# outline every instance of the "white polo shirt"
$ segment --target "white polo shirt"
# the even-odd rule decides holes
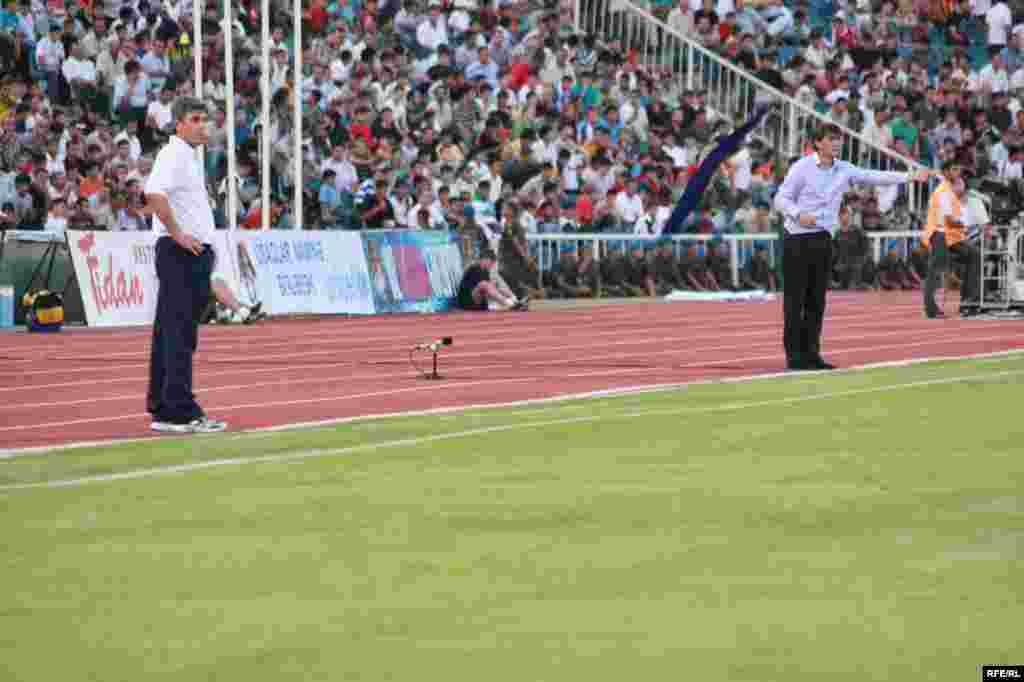
[[[156,158],[150,175],[145,185],[145,193],[166,195],[172,212],[181,229],[203,243],[212,244],[215,236],[215,227],[212,209],[205,181],[205,172],[203,164],[197,156],[196,150],[183,139],[175,135],[171,137],[169,143],[161,149]],[[169,234],[167,229],[158,216],[153,215],[153,229],[159,235]]]

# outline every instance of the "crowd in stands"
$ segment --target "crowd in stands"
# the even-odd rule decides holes
[[[523,237],[530,232],[612,232],[657,238],[694,167],[720,135],[736,125],[708,108],[703,89],[684,90],[669,58],[643,64],[630,41],[575,32],[568,0],[313,0],[303,5],[302,176],[294,177],[292,4],[272,3],[270,147],[261,145],[260,3],[244,0],[230,22],[222,21],[220,3],[205,3],[201,62],[214,131],[205,153],[210,192],[216,199],[219,225],[228,224],[223,30],[229,24],[234,34],[238,223],[243,229],[260,226],[260,155],[269,154],[272,168],[272,224],[283,229],[297,223],[290,199],[296,182],[302,183],[305,229],[453,229],[500,253],[502,272],[520,288],[560,295],[654,295],[668,287],[711,289],[731,286],[727,255],[721,245],[676,252],[656,240],[618,243],[611,257],[593,265],[593,255],[572,245],[542,281],[537,269],[537,246]],[[958,156],[969,175],[1021,179],[1024,160],[1024,6],[989,0],[806,0],[681,0],[677,7],[637,0],[674,28],[876,144],[930,165]],[[145,230],[151,225],[142,190],[155,153],[173,130],[170,109],[175,97],[194,91],[192,2],[166,0],[7,0],[0,11],[0,204],[0,228]],[[684,231],[699,233],[778,231],[770,200],[790,161],[755,138],[727,162]],[[863,232],[915,228],[913,217],[892,208],[896,197],[860,191],[848,205],[848,225],[838,237],[836,286],[916,287],[920,273],[913,259],[873,262]],[[775,286],[761,248],[744,265],[744,286]],[[621,16],[625,0],[580,0],[585,12]]]

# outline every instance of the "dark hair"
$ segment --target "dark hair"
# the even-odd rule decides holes
[[[207,113],[207,108],[199,98],[188,96],[178,98],[174,103],[173,108],[173,117],[176,122],[181,122],[189,115],[196,112]]]
[[[841,135],[842,133],[841,129],[836,124],[824,124],[820,126],[814,131],[813,140],[815,143],[827,137],[832,137]]]

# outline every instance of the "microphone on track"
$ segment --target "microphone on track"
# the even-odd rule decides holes
[[[442,346],[448,346],[452,345],[453,337],[441,337],[443,338],[428,343],[418,344],[415,346],[416,350],[424,350],[433,352],[437,352]]]

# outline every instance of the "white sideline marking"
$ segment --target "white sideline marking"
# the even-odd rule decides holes
[[[1011,349],[987,353],[958,356],[936,356],[870,363],[841,368],[830,372],[805,372],[798,374],[781,372],[719,378],[702,379],[683,382],[618,387],[498,403],[478,403],[426,409],[352,416],[302,422],[294,422],[233,432],[232,439],[268,436],[283,431],[320,428],[365,421],[440,415],[477,410],[496,410],[606,397],[659,392],[708,385],[742,383],[778,378],[801,379],[817,378],[876,369],[906,367],[921,364],[967,360],[1008,359],[1024,353],[1024,349]],[[107,447],[125,444],[155,441],[154,436],[133,438],[110,439],[18,448],[0,449],[0,460],[67,450],[96,447]],[[163,436],[159,440],[167,440],[174,436]]]
[[[807,402],[970,381],[982,381],[1024,375],[1024,369],[924,380],[811,395],[727,404],[700,408],[649,409],[497,425],[424,436],[332,449],[322,449],[248,457],[238,457],[150,468],[124,472],[33,483],[0,486],[0,492],[42,488],[78,487],[84,484],[148,478],[173,473],[183,473],[225,466],[284,462],[350,454],[417,445],[487,434],[581,423],[655,416],[708,414]]]

